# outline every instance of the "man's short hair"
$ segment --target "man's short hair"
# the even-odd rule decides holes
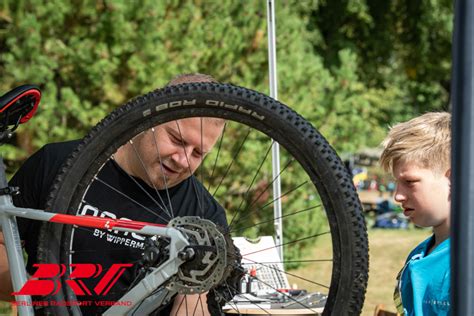
[[[219,83],[216,79],[209,75],[200,73],[188,73],[186,74],[182,74],[178,75],[169,81],[166,85],[166,87],[168,87],[186,83],[197,83],[202,82],[215,83]],[[203,118],[212,122],[216,125],[219,126],[223,126],[225,122],[225,120],[220,118]]]
[[[421,167],[430,169],[434,172],[440,173],[445,171],[450,168],[451,162],[451,114],[446,112],[430,112],[402,123],[397,124],[391,128],[386,138],[382,143],[384,149],[380,158],[380,163],[384,170],[389,172],[393,172],[394,165],[398,163],[413,162],[417,164]]]
[[[219,83],[216,79],[209,75],[200,73],[189,73],[185,74],[182,74],[178,75],[171,80],[166,84],[166,87],[172,86],[185,83],[206,82],[215,83]]]

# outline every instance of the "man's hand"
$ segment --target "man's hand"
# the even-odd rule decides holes
[[[11,280],[8,260],[4,240],[3,235],[0,231],[0,285],[1,283],[0,290],[0,300],[11,301],[15,299],[11,294],[13,291]]]

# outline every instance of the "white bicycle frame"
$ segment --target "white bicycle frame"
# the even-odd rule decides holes
[[[27,281],[27,276],[16,218],[20,217],[32,220],[44,221],[102,229],[110,229],[152,236],[161,236],[170,238],[169,259],[156,268],[122,297],[119,301],[132,301],[131,306],[115,305],[110,307],[103,315],[147,315],[164,303],[177,292],[167,289],[151,295],[156,289],[177,273],[180,265],[185,262],[178,255],[189,243],[185,237],[178,229],[150,223],[101,218],[90,216],[80,216],[51,213],[35,209],[14,207],[10,194],[2,194],[0,198],[0,221],[7,253],[13,288],[14,292],[18,292]],[[34,315],[31,296],[23,295],[18,295],[15,300],[24,304],[18,304],[18,311],[20,316],[30,316]],[[5,174],[5,166],[0,156],[0,189],[8,187]]]

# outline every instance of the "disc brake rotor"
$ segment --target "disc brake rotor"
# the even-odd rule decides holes
[[[172,219],[167,226],[178,229],[187,237],[190,244],[185,250],[192,249],[192,258],[179,267],[178,274],[173,277],[167,286],[168,289],[176,291],[181,294],[191,294],[202,293],[207,291],[218,284],[222,279],[226,271],[227,261],[227,244],[226,240],[215,224],[208,220],[197,217],[179,217]]]

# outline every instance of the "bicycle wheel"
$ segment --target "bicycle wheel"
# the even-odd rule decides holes
[[[368,250],[367,235],[360,203],[349,174],[335,152],[320,133],[299,115],[281,103],[255,91],[227,84],[193,83],[160,89],[132,100],[103,119],[83,140],[66,162],[55,182],[48,204],[48,209],[57,212],[119,218],[134,208],[133,220],[166,223],[176,216],[190,215],[223,222],[210,213],[209,201],[217,201],[225,210],[229,232],[240,249],[244,271],[252,276],[244,277],[250,284],[250,291],[267,297],[268,302],[247,301],[226,306],[229,313],[238,314],[253,308],[267,315],[274,306],[304,310],[311,314],[338,315],[359,314],[363,305],[368,275]],[[114,286],[117,291],[107,298],[119,299],[143,270],[143,254],[151,240],[142,237],[115,232],[48,223],[43,226],[39,237],[38,260],[45,263],[57,262],[68,266],[75,263],[97,263],[107,257],[110,263],[133,263],[136,271],[126,272]],[[174,178],[178,168],[155,142],[155,152],[140,157],[139,141],[156,134],[169,136],[176,144],[181,145],[187,161],[188,176],[192,183],[185,193],[186,198],[194,195],[197,205],[194,210],[180,204],[183,196],[174,199]],[[129,170],[119,158],[124,147],[135,152],[136,164],[145,166],[149,158],[159,164],[158,170],[144,168],[141,176],[137,172],[125,179],[127,190],[118,190],[120,180],[106,174],[110,168]],[[62,286],[51,300],[64,301],[84,299],[76,296],[66,282],[70,269],[61,278]],[[282,239],[266,237],[256,244],[248,241],[263,236],[275,236],[273,205],[281,203]],[[208,292],[216,299],[232,296],[237,291],[235,282],[231,285],[224,283]],[[281,167],[276,176],[272,174],[271,151],[274,141],[280,144]],[[201,298],[190,308],[187,295],[183,295],[180,309],[186,308],[195,312],[206,308]],[[76,306],[48,306],[50,312],[63,314],[80,311]],[[222,131],[209,142],[204,130],[215,124],[223,124]],[[133,248],[127,259],[116,255],[117,247]],[[196,154],[195,148],[187,153],[188,137],[202,145]],[[277,178],[281,181],[281,192],[273,196],[271,190]],[[152,181],[155,172],[163,177],[164,188]],[[272,283],[264,274],[276,272],[279,283]],[[103,200],[114,201],[120,210],[101,204]],[[252,250],[266,240],[271,247]],[[194,132],[183,137],[186,128],[193,124]],[[275,252],[283,251],[283,258],[275,261]],[[200,159],[196,171],[190,159]],[[85,306],[80,306],[84,314],[93,313]],[[202,144],[215,144],[210,152]],[[166,245],[156,251],[166,255]],[[114,247],[96,246],[101,243],[114,244]],[[99,197],[90,197],[93,191],[100,192]],[[95,285],[85,283],[86,289]]]

